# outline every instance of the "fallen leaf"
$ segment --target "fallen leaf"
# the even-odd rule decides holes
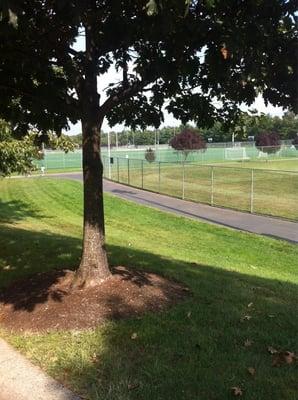
[[[135,340],[138,336],[137,333],[133,333],[131,336],[131,339]]]
[[[252,307],[253,303],[252,301],[251,303],[249,303],[247,307],[249,308]]]
[[[272,366],[274,366],[278,367],[284,364],[288,364],[289,365],[294,363],[297,359],[297,358],[294,352],[285,351],[281,351],[274,355],[272,362]]]
[[[248,339],[246,339],[244,343],[244,347],[250,347],[253,343],[253,341]]]
[[[231,387],[232,392],[234,396],[242,396],[243,394],[243,392],[241,388],[239,387]]]
[[[256,372],[255,368],[251,367],[250,367],[247,369],[249,374],[253,376],[254,376]]]
[[[268,346],[267,349],[270,354],[275,354],[279,352],[271,346]]]
[[[97,363],[99,360],[99,358],[97,354],[95,353],[94,352],[90,358],[92,363]]]
[[[139,387],[139,384],[135,383],[136,384],[128,384],[127,386],[128,390],[133,390]]]
[[[191,312],[190,310],[187,314],[187,317],[190,318],[191,316]]]
[[[270,318],[274,318],[276,316],[272,314],[268,314],[269,319]]]

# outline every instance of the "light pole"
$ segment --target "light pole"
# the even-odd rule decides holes
[[[111,155],[110,140],[110,132],[108,131],[108,158],[108,176],[110,180],[111,178]]]

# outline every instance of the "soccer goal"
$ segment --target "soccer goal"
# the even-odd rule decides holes
[[[231,148],[225,148],[225,160],[233,161],[238,160],[246,160],[250,157],[247,157],[246,151],[245,147],[235,147]]]

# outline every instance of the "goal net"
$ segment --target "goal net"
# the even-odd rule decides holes
[[[246,152],[246,149],[243,147],[235,147],[231,148],[225,148],[225,160],[243,160],[248,159]]]

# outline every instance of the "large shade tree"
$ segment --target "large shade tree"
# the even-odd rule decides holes
[[[296,58],[295,1],[267,0],[188,0],[26,0],[20,1],[7,0],[2,2],[0,29],[0,115],[13,124],[15,134],[22,136],[31,125],[45,132],[49,129],[58,133],[71,122],[81,121],[83,137],[84,219],[83,255],[76,276],[77,284],[95,285],[110,275],[105,248],[102,178],[103,169],[100,157],[100,130],[105,117],[111,125],[122,122],[133,128],[157,127],[163,119],[162,105],[184,124],[190,120],[199,121],[201,125],[211,125],[214,119],[228,120],[234,118],[241,103],[252,104],[258,93],[262,92],[265,101],[294,110],[296,103]],[[106,82],[106,93],[98,92],[97,81],[107,80],[105,75],[112,67],[121,72],[121,80]],[[74,49],[75,38],[84,35],[85,48],[80,51]]]

